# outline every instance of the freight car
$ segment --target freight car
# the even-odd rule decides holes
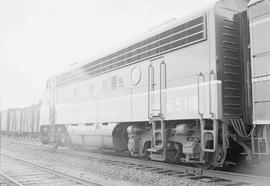
[[[39,104],[35,104],[28,107],[22,108],[15,108],[6,110],[1,112],[1,134],[8,136],[17,137],[23,137],[38,138],[39,136]]]
[[[8,134],[9,126],[9,114],[8,110],[5,110],[1,112],[1,133],[2,135],[6,135]]]
[[[254,89],[258,85],[255,80],[257,76],[252,67],[252,77],[250,61],[254,64],[258,57],[255,49],[251,50],[253,55],[251,60],[250,53],[249,17],[247,9],[249,1],[243,0],[221,0],[204,10],[185,19],[175,21],[152,31],[91,61],[49,78],[41,103],[40,131],[43,143],[56,142],[61,145],[67,145],[72,144],[112,149],[120,151],[129,151],[132,156],[149,158],[153,160],[162,161],[193,163],[200,166],[223,166],[225,161],[238,161],[244,152],[249,159],[253,158],[254,153],[262,154],[261,150],[253,150],[263,146],[268,149],[266,133],[269,127],[255,127],[257,116],[260,118],[260,111],[256,110],[263,107],[254,96]],[[269,0],[261,1],[256,0],[249,3],[251,17],[258,11],[258,5],[263,2],[267,4],[259,8],[269,13]],[[260,23],[251,23],[251,30],[257,37],[261,37],[260,33],[256,33],[254,25]],[[269,35],[264,35],[265,46],[269,47]],[[258,46],[253,40],[251,48]],[[254,16],[251,21],[261,18]],[[269,33],[269,24],[267,30],[263,33]]]
[[[253,108],[252,117],[255,128],[254,132],[252,136],[252,144],[253,154],[257,155],[262,156],[269,154],[270,130],[270,64],[270,23],[270,0],[254,0],[249,3],[250,32],[251,64],[252,92],[252,104]]]
[[[21,114],[20,109],[16,108],[14,108],[6,110],[1,113],[1,130],[2,134],[9,136],[18,136],[19,134],[20,122],[20,118]]]

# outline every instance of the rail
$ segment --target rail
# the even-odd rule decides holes
[[[5,159],[4,163],[2,163],[1,168],[0,176],[1,176],[10,183],[17,186],[27,185],[34,184],[42,184],[44,182],[50,184],[54,183],[57,181],[66,184],[79,185],[100,186],[109,185],[97,180],[93,180],[87,179],[69,174],[35,163],[6,153],[1,153],[3,159]]]

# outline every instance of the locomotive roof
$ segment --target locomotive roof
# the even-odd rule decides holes
[[[121,43],[110,49],[102,51],[102,52],[88,59],[84,62],[74,65],[74,67],[69,67],[63,71],[59,73],[53,77],[58,76],[78,68],[86,64],[92,63],[92,62],[105,56],[113,53],[130,46],[134,44],[150,37],[157,34],[161,33],[178,25],[187,21],[195,18],[205,13],[209,10],[215,6],[216,2],[212,2],[211,4],[201,9],[201,10],[184,17],[171,19],[163,23],[158,25],[151,28],[145,33],[140,34],[122,43]]]
[[[151,29],[147,33],[141,34],[136,37],[113,48],[109,50],[105,51],[99,55],[71,68],[66,69],[65,71],[56,75],[52,79],[56,79],[56,86],[64,86],[69,83],[78,81],[106,72],[108,72],[113,69],[120,68],[118,64],[122,64],[124,66],[134,63],[132,60],[138,57],[137,62],[148,59],[154,56],[160,55],[174,49],[161,50],[164,52],[152,54],[142,58],[142,56],[137,56],[136,50],[139,51],[143,48],[153,45],[150,43],[161,41],[165,38],[170,36],[167,32],[175,32],[171,34],[176,35],[176,31],[171,31],[179,28],[177,27],[186,27],[186,29],[189,29],[196,26],[196,27],[200,24],[205,24],[205,19],[204,15],[211,9],[218,5],[232,8],[239,11],[243,6],[243,2],[246,2],[248,0],[221,0],[217,3],[216,1],[211,3],[211,4],[197,12],[183,18],[174,19]],[[195,43],[203,40],[203,37],[193,41]],[[147,54],[156,48],[149,48]],[[189,43],[185,43],[182,47],[187,46],[193,42]],[[152,40],[154,38],[159,38],[158,41]],[[204,30],[198,31],[197,33],[201,32],[205,32],[205,28]],[[188,38],[192,35],[182,36]],[[170,40],[175,42],[182,38],[178,38],[178,40]],[[177,31],[177,36],[178,33],[183,31]],[[145,50],[141,53],[145,54]],[[188,28],[188,25],[193,25]],[[162,46],[166,45],[167,46],[165,42]],[[162,48],[155,47],[157,48],[157,50]],[[177,48],[181,47],[179,44]],[[151,42],[148,42],[149,39]]]
[[[250,0],[249,4],[247,5],[250,6],[251,6],[263,1],[265,0]]]

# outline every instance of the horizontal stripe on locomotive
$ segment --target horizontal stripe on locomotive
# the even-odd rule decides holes
[[[132,95],[132,97],[136,97],[141,96],[148,95],[148,92],[141,92],[143,93],[134,94],[125,96],[109,98],[110,99],[105,99],[94,101],[86,102],[89,103],[97,103],[101,101],[103,102],[108,101],[112,101],[124,99],[130,98]],[[164,92],[168,92],[176,90],[186,89],[193,88],[197,88],[198,86],[198,84],[190,84],[192,85],[187,85],[176,87],[165,89],[161,90]],[[214,85],[221,84],[221,81],[219,80],[213,80],[215,81],[211,81],[211,85]],[[209,82],[204,82],[199,84],[200,87],[207,86],[209,85]],[[161,91],[159,90],[155,91],[151,91],[151,93],[158,93]],[[86,103],[84,103],[73,103],[71,104],[82,105]],[[69,104],[71,103],[67,104],[66,105],[71,105]],[[66,104],[63,104],[61,105],[65,105]],[[197,89],[196,90],[197,92]]]
[[[259,20],[255,21],[253,21],[250,23],[251,27],[253,27],[257,25],[262,24],[266,22],[270,22],[270,15],[269,17],[263,18]]]
[[[252,81],[253,83],[265,81],[269,81],[270,79],[270,74],[266,74],[268,75],[262,75],[255,77],[253,77]]]
[[[270,125],[270,120],[253,120],[253,124],[258,125],[262,124],[265,125],[265,124]]]

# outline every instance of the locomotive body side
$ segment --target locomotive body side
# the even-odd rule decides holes
[[[207,93],[207,82],[201,82],[198,86],[198,74],[209,74],[210,61],[214,61],[210,57],[214,58],[215,55],[209,50],[215,50],[210,48],[210,40],[206,39],[210,33],[207,30],[209,20],[208,11],[181,22],[177,24],[185,23],[175,30],[180,28],[180,40],[183,33],[183,27],[188,25],[184,22],[189,22],[190,26],[186,30],[190,30],[190,37],[195,36],[194,43],[190,42],[186,48],[179,44],[181,49],[177,49],[152,58],[135,63],[79,82],[73,83],[69,85],[61,86],[55,88],[55,125],[68,124],[73,124],[66,126],[68,130],[75,141],[75,133],[88,136],[105,134],[107,130],[112,131],[108,134],[111,136],[115,127],[111,127],[113,123],[144,122],[148,122],[150,114],[154,114],[154,107],[160,111],[162,106],[163,116],[164,120],[191,119],[199,119],[198,108],[198,104],[197,87],[200,86],[201,95],[201,99],[205,98],[208,99]],[[166,79],[166,89],[159,89],[162,83],[157,81],[156,90],[149,92],[149,66],[155,66],[155,80],[162,78]],[[210,117],[207,110],[208,104],[201,100],[200,106],[200,110],[205,113],[205,117]],[[165,75],[160,69],[165,70],[161,63],[166,64],[166,77],[159,77]],[[218,84],[213,82],[213,90]],[[45,112],[41,110],[41,114],[46,116]],[[81,76],[88,76],[82,72]],[[168,38],[173,42],[172,36]],[[110,123],[110,125],[105,125],[102,123]],[[45,94],[50,94],[50,89]],[[162,94],[162,101],[159,100]],[[171,35],[176,35],[177,31]],[[44,103],[41,107],[46,107]],[[192,55],[196,52],[196,56]],[[149,93],[151,98],[149,99]]]
[[[186,47],[156,56],[150,58],[94,77],[62,87],[56,87],[56,97],[57,102],[55,105],[55,124],[72,123],[87,123],[92,122],[96,123],[109,122],[137,122],[148,121],[150,112],[148,102],[148,86],[149,82],[148,71],[150,65],[155,66],[155,79],[160,78],[160,63],[164,62],[166,66],[166,89],[161,91],[167,99],[163,99],[161,104],[158,100],[154,100],[156,95],[152,95],[153,107],[158,107],[157,110],[162,105],[164,119],[168,120],[200,118],[198,114],[198,103],[197,88],[198,84],[197,80],[200,73],[209,74],[210,70],[210,63],[215,57],[214,48],[210,48],[210,40],[205,39],[209,33],[206,28],[209,27],[206,22],[210,22],[205,14],[195,17],[200,19],[198,24],[193,26],[196,33],[205,34],[199,43],[195,42]],[[201,109],[206,118],[210,118],[208,105],[201,101]],[[201,97],[205,96],[207,100],[209,98],[205,95],[208,90],[207,85],[207,79],[205,83],[201,82]],[[217,82],[213,82],[213,89],[215,89]],[[137,77],[134,76],[139,76],[138,82],[134,83]],[[154,94],[160,90],[158,86]],[[186,22],[194,20],[189,18]],[[84,76],[83,71],[81,76]]]

